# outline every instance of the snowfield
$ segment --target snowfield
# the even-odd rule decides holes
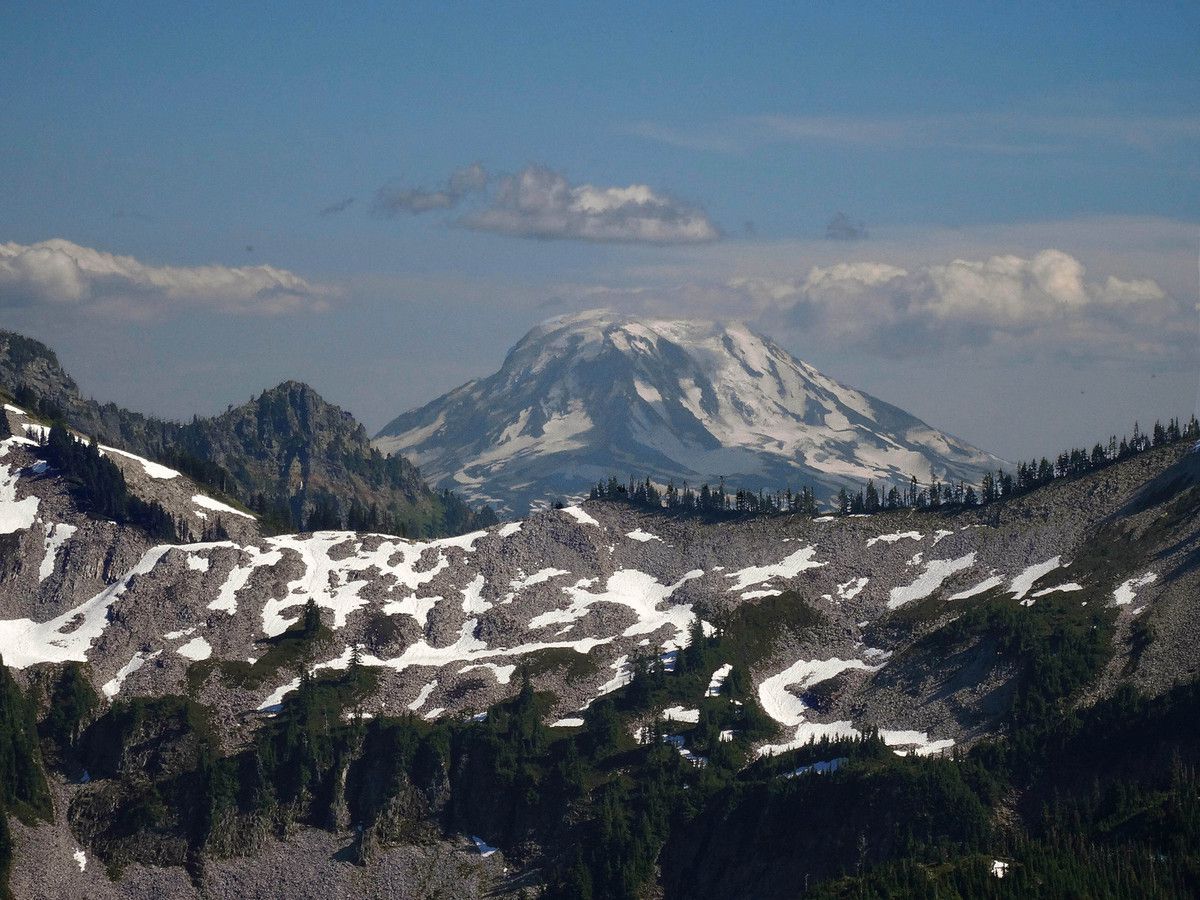
[[[910,585],[893,588],[889,594],[888,609],[896,609],[908,603],[928,597],[938,590],[949,577],[974,565],[976,553],[972,552],[954,560],[930,560],[924,563],[924,572]]]
[[[1123,583],[1114,590],[1112,602],[1114,606],[1125,606],[1131,604],[1136,597],[1136,592],[1141,588],[1153,583],[1157,580],[1157,575],[1152,572],[1147,572],[1141,576],[1129,579]]]
[[[727,590],[731,592],[743,590],[752,585],[761,584],[776,578],[791,579],[804,570],[825,566],[825,562],[816,561],[812,558],[816,552],[816,547],[811,545],[799,549],[778,563],[771,565],[748,567],[725,575],[726,578],[736,579],[736,583]]]

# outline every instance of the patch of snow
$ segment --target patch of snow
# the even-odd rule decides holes
[[[923,535],[916,531],[909,531],[905,532],[885,534],[874,537],[867,540],[866,545],[868,547],[874,546],[877,542],[883,542],[891,544],[903,539],[909,539],[919,541],[923,539]]]
[[[815,561],[812,558],[816,551],[815,546],[809,545],[798,550],[777,564],[761,566],[752,566],[725,575],[726,578],[736,579],[736,583],[727,591],[741,591],[750,586],[768,581],[776,577],[792,579],[802,571],[823,566],[828,563]]]
[[[197,494],[190,497],[193,503],[206,509],[236,515],[247,519],[254,520],[255,516],[227,505],[202,494]]]
[[[411,711],[416,711],[421,708],[431,695],[438,685],[438,680],[434,679],[423,686],[415,699],[408,704],[407,708]]]
[[[44,581],[53,574],[56,565],[58,550],[64,543],[74,535],[77,530],[76,526],[60,523],[51,523],[46,526],[44,555],[39,567],[39,582]]]
[[[914,730],[894,730],[880,729],[879,734],[881,739],[890,747],[898,747],[903,748],[894,751],[897,755],[904,756],[908,755],[927,756],[942,752],[954,746],[955,741],[951,739],[930,740],[927,732]]]
[[[118,670],[114,677],[102,686],[102,691],[105,696],[111,699],[118,694],[123,683],[127,677],[141,668],[145,662],[158,656],[162,650],[157,650],[148,654],[142,651],[138,651],[125,666]]]
[[[192,634],[197,630],[197,626],[192,626],[187,629],[165,633],[163,636],[165,640],[176,640]]]
[[[550,724],[550,727],[582,727],[585,723],[584,719],[576,717],[568,717],[564,718],[561,718]]]
[[[108,609],[126,591],[133,580],[150,572],[166,552],[173,548],[169,545],[161,545],[148,549],[137,565],[116,582],[82,604],[49,621],[40,623],[27,619],[0,620],[0,651],[7,666],[20,669],[43,662],[87,661],[87,651],[108,625]]]
[[[1122,606],[1131,604],[1135,598],[1137,590],[1150,584],[1157,580],[1157,575],[1152,572],[1148,572],[1141,576],[1127,580],[1115,589],[1113,593],[1113,606]]]
[[[242,551],[250,554],[252,558],[249,566],[235,566],[230,572],[218,593],[218,597],[208,604],[208,609],[213,610],[224,611],[231,615],[237,612],[237,594],[246,584],[255,568],[277,564],[282,560],[282,553],[276,550],[262,554],[256,546],[246,546]]]
[[[84,849],[76,848],[72,855],[79,868],[80,872],[86,871],[87,859]]]
[[[522,522],[512,522],[504,525],[497,531],[497,535],[502,538],[506,538],[516,534],[522,529]]]
[[[848,762],[848,757],[841,757],[828,760],[820,761],[798,767],[791,772],[785,774],[783,778],[794,778],[798,776],[811,773],[814,774],[823,774],[835,772]]]
[[[932,542],[935,547],[942,539],[953,535],[953,531],[939,529],[935,531],[933,542]]]
[[[690,604],[667,604],[665,609],[659,609],[684,582],[703,576],[702,570],[692,570],[672,585],[663,585],[652,576],[634,569],[621,569],[609,576],[603,593],[590,593],[577,585],[562,589],[572,599],[569,608],[553,610],[535,616],[528,625],[533,629],[572,622],[586,616],[591,606],[601,602],[626,606],[636,614],[638,621],[624,630],[621,634],[626,637],[652,633],[667,625],[675,629],[675,642],[681,646],[695,617]]]
[[[177,648],[176,652],[185,657],[194,661],[201,661],[209,658],[212,654],[212,649],[208,642],[202,637],[198,636]]]
[[[427,626],[429,614],[443,597],[437,595],[429,597],[420,597],[412,596],[396,601],[390,601],[382,606],[382,611],[388,615],[404,614],[410,616],[423,628]]]
[[[528,587],[543,583],[557,576],[571,574],[566,570],[559,569],[552,567],[548,567],[539,570],[538,572],[517,579],[513,579],[510,584],[514,592],[518,592]]]
[[[489,533],[485,530],[480,530],[462,535],[446,538],[442,538],[429,542],[428,546],[443,548],[449,548],[453,547],[461,549],[467,552],[473,552],[475,548],[475,543]]]
[[[776,589],[760,589],[745,592],[741,594],[741,598],[747,600],[764,598],[774,596],[781,596],[784,591]]]
[[[25,530],[33,526],[40,501],[36,496],[26,497],[18,501],[16,497],[16,488],[19,477],[17,471],[5,465],[0,464],[0,534],[7,534]],[[0,443],[7,453],[7,447],[14,438],[10,438]]]
[[[719,696],[726,680],[732,670],[732,664],[724,664],[713,672],[709,683],[706,689],[705,697],[714,697]]]
[[[628,661],[628,655],[620,655],[610,666],[616,674],[598,688],[597,697],[614,691],[630,683],[633,677],[633,670]]]
[[[662,714],[665,719],[669,721],[675,721],[695,724],[699,723],[699,709],[686,709],[682,706],[677,705],[663,710]]]
[[[1071,592],[1083,590],[1083,586],[1075,582],[1071,582],[1064,584],[1046,588],[1036,591],[1031,594],[1031,598],[1039,598],[1057,592]]]
[[[878,668],[856,659],[845,660],[835,657],[825,660],[799,660],[783,671],[764,680],[758,689],[760,703],[766,713],[773,719],[786,726],[796,727],[805,721],[804,711],[808,708],[799,697],[786,689],[793,684],[802,690],[852,669],[874,671]]]
[[[422,716],[426,720],[432,720],[437,718],[445,712],[445,707],[436,707],[427,712]]]
[[[1008,873],[1010,865],[1008,862],[1000,860],[993,860],[990,871],[993,876],[999,879],[1004,878]]]
[[[626,534],[627,538],[644,543],[651,541],[663,541],[658,536],[638,528]]]
[[[463,595],[462,610],[468,614],[481,614],[492,608],[493,604],[482,597],[482,593],[486,583],[483,575],[479,573],[466,588],[460,589]]]
[[[973,587],[961,592],[955,594],[948,598],[951,601],[963,600],[985,592],[1004,583],[1004,578],[999,576],[991,576]]]
[[[826,723],[802,722],[798,724],[791,740],[778,744],[765,745],[759,748],[758,755],[768,756],[800,748],[823,739],[856,738],[862,735],[848,720]]]
[[[1009,588],[1015,600],[1022,600],[1030,590],[1036,581],[1053,570],[1060,567],[1060,556],[1055,556],[1041,563],[1030,565],[1012,580]]]
[[[894,610],[908,603],[928,597],[941,587],[944,581],[954,574],[972,566],[975,560],[975,553],[971,552],[962,557],[950,560],[934,559],[924,563],[924,571],[912,584],[893,588],[889,593],[888,608]]]
[[[111,447],[100,445],[99,449],[102,454],[115,454],[139,463],[150,478],[162,480],[169,480],[180,476],[179,472],[131,453]]]
[[[578,523],[595,526],[599,526],[599,522],[579,506],[570,506],[562,508],[561,512],[571,517]]]
[[[297,677],[277,688],[257,707],[258,711],[271,712],[277,712],[281,707],[284,696],[298,689],[300,684],[300,679]]]
[[[838,597],[843,600],[850,600],[857,596],[865,587],[869,582],[869,577],[860,577],[838,585],[837,590]]]
[[[497,852],[498,848],[490,846],[481,838],[477,836],[471,836],[471,839],[475,846],[481,857],[489,857]]]
[[[509,684],[514,673],[517,667],[515,664],[505,665],[500,665],[488,662],[469,665],[458,670],[460,674],[473,670],[482,669],[488,669],[492,671],[498,684],[505,685]]]

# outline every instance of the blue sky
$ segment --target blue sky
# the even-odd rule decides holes
[[[1188,413],[1195,401],[1196,253],[1200,235],[1200,11],[1196,4],[746,5],[358,5],[348,11],[315,4],[10,6],[0,41],[0,136],[7,174],[0,184],[0,240],[26,249],[55,237],[155,269],[273,267],[303,280],[297,304],[256,308],[209,269],[159,296],[155,276],[90,278],[68,303],[27,272],[0,277],[0,324],[49,340],[92,393],[177,417],[222,408],[284,377],[304,377],[373,426],[499,364],[505,349],[543,315],[602,301],[661,313],[746,318],[826,370],[1004,455],[1050,452],[1059,441],[1088,440],[1136,414]],[[559,209],[534,216],[520,203],[561,193],[586,205],[636,185],[649,192],[654,220],[629,223],[628,207],[596,214]],[[1020,417],[993,397],[997,377],[1023,387],[1064,385]],[[487,186],[447,192],[452,173],[478,162]],[[833,288],[812,274],[840,264],[859,266]],[[851,226],[852,241],[827,238],[827,225],[839,211]],[[1012,256],[1023,266],[985,265]],[[946,268],[957,258],[981,268]]]

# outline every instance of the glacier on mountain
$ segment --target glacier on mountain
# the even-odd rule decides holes
[[[976,482],[1002,461],[930,426],[895,407],[831,379],[743,325],[621,316],[601,310],[552,319],[534,328],[509,353],[498,373],[464,385],[425,406],[401,415],[384,428],[373,442],[382,452],[410,457],[434,483],[514,514],[583,495],[593,483],[613,476],[716,485],[723,477],[729,486],[757,491],[811,486],[825,500],[844,486],[857,491],[869,478],[880,484],[905,485],[910,479]]]

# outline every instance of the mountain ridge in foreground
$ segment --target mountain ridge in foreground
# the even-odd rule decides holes
[[[549,511],[459,537],[420,542],[379,533],[330,531],[264,537],[244,514],[216,503],[184,475],[147,460],[113,454],[130,490],[180,516],[230,522],[226,539],[170,545],[83,508],[71,479],[51,466],[36,417],[10,403],[0,450],[0,736],[12,764],[0,776],[12,845],[10,882],[16,894],[115,897],[322,896],[358,891],[419,897],[644,897],[792,897],[807,876],[812,896],[1187,896],[1197,871],[1200,674],[1200,456],[1184,438],[1137,448],[1094,469],[976,507],[892,510],[859,517],[780,515],[713,523],[603,501]]]
[[[810,487],[826,502],[843,486],[855,492],[868,480],[904,486],[910,479],[978,483],[984,472],[995,471],[1003,461],[933,428],[892,405],[834,381],[742,325],[626,316],[599,310],[551,319],[534,328],[509,352],[500,370],[394,419],[374,438],[376,448],[412,458],[434,483],[511,513],[587,494],[589,487],[614,475],[715,486],[721,480],[752,491]]]

